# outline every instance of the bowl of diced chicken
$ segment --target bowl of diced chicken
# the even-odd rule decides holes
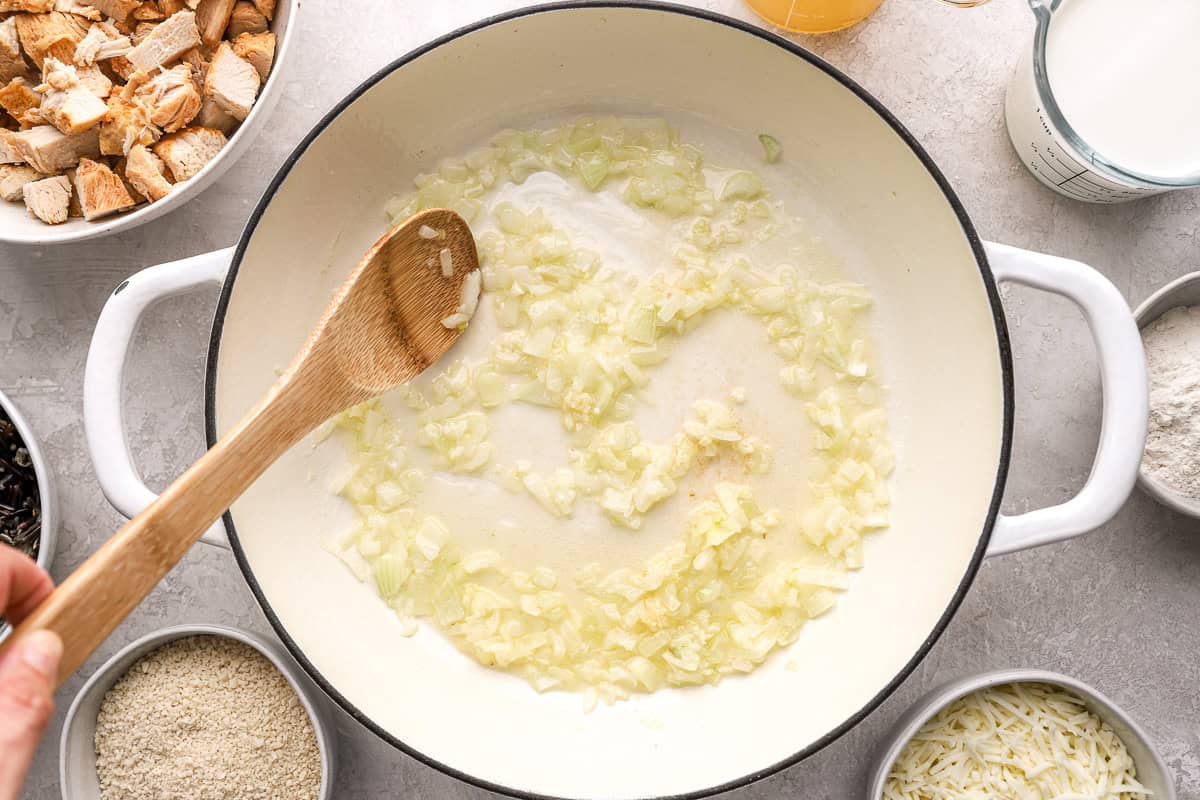
[[[180,205],[217,179],[244,150],[263,124],[282,88],[277,74],[288,49],[290,20],[298,0],[0,0],[0,199],[0,241],[43,245],[92,238],[135,227]]]

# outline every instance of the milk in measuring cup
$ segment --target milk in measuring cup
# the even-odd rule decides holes
[[[1200,183],[1200,0],[1155,0],[1146,3],[1127,0],[1063,0],[1052,10],[1042,1],[1033,4],[1040,25],[1031,53],[1023,58],[1008,92],[1006,114],[1012,142],[1028,167],[1045,184],[1067,196],[1093,202],[1116,202]]]

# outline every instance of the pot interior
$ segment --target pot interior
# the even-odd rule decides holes
[[[287,364],[347,270],[387,227],[383,205],[444,156],[461,154],[505,127],[523,127],[580,113],[652,114],[680,124],[718,126],[756,155],[758,132],[771,132],[784,142],[785,162],[770,190],[806,212],[878,301],[874,317],[897,457],[891,529],[866,542],[865,564],[832,612],[806,626],[799,640],[750,675],[702,689],[665,690],[585,713],[577,694],[537,694],[518,678],[481,667],[429,627],[406,639],[394,614],[322,546],[351,519],[329,488],[343,458],[337,447],[300,445],[279,462],[230,510],[242,563],[282,635],[320,681],[373,728],[422,758],[476,781],[518,792],[570,797],[645,797],[691,793],[750,779],[815,748],[858,718],[934,639],[973,573],[1002,482],[1006,397],[997,308],[962,218],[920,156],[885,118],[833,73],[759,32],[665,7],[577,7],[534,10],[458,34],[407,59],[342,109],[290,166],[252,226],[215,325],[219,350],[210,375],[210,431],[224,432],[248,409]]]

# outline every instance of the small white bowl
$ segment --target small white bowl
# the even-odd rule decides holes
[[[957,700],[980,689],[1012,683],[1045,683],[1060,686],[1079,696],[1089,710],[1109,725],[1125,744],[1135,764],[1138,779],[1155,800],[1176,800],[1174,780],[1144,732],[1123,710],[1097,690],[1071,677],[1053,672],[1028,669],[1014,669],[989,672],[957,680],[932,691],[919,701],[899,722],[873,773],[868,792],[868,800],[881,800],[887,777],[906,744],[929,719]]]
[[[199,635],[219,636],[242,642],[260,652],[280,670],[298,696],[310,719],[317,739],[321,762],[320,800],[330,800],[333,790],[336,744],[333,725],[324,697],[278,644],[252,633],[220,625],[186,624],[156,631],[129,644],[100,667],[85,684],[72,702],[65,719],[60,743],[59,766],[62,800],[100,800],[101,796],[95,764],[95,726],[100,707],[109,689],[137,661],[150,652],[174,640]]]
[[[32,217],[21,202],[0,202],[0,243],[9,243],[42,246],[89,240],[133,229],[183,205],[214,182],[233,165],[260,133],[283,92],[287,62],[300,0],[279,0],[270,28],[276,36],[276,50],[272,68],[248,116],[236,130],[220,153],[192,178],[179,184],[165,198],[127,213],[113,215],[94,222],[73,218],[62,224],[48,225]]]
[[[1173,308],[1200,305],[1200,272],[1193,272],[1171,282],[1149,296],[1134,312],[1135,321],[1141,330]],[[1178,512],[1200,519],[1200,500],[1187,497],[1152,479],[1143,468],[1139,468],[1138,487],[1162,504]]]
[[[30,455],[37,481],[42,525],[37,562],[39,566],[48,571],[55,552],[59,520],[59,509],[54,475],[30,426],[10,398],[0,392],[0,406],[14,425]],[[1,637],[4,631],[0,631]]]

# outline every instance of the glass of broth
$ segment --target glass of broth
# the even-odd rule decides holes
[[[793,32],[802,33],[825,33],[840,30],[861,22],[878,8],[884,0],[746,0],[751,9],[768,22]]]

